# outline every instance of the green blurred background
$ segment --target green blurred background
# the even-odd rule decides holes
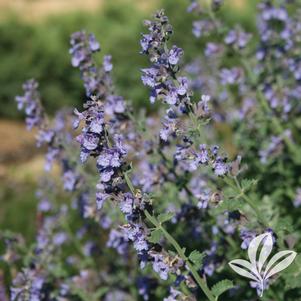
[[[95,34],[101,44],[102,50],[98,58],[100,63],[104,54],[112,54],[114,66],[113,77],[119,93],[132,102],[135,108],[148,107],[148,91],[140,82],[140,69],[148,64],[147,60],[139,54],[140,48],[139,41],[143,26],[143,20],[151,15],[156,9],[164,8],[175,30],[173,42],[185,50],[185,58],[186,62],[202,53],[203,42],[195,39],[191,33],[192,23],[197,17],[185,12],[190,0],[28,0],[0,0],[0,140],[0,230],[5,228],[23,233],[30,240],[34,234],[34,222],[36,202],[34,188],[43,171],[43,154],[35,149],[34,134],[26,132],[22,119],[22,115],[17,111],[14,99],[15,95],[22,93],[21,86],[26,79],[35,77],[39,82],[43,103],[51,115],[57,109],[65,106],[80,107],[85,98],[78,71],[71,67],[69,52],[69,37],[72,32],[84,29]],[[225,0],[226,4],[220,14],[227,23],[233,24],[241,22],[247,30],[254,31],[256,0]]]

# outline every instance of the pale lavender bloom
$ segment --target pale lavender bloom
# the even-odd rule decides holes
[[[296,208],[300,207],[301,205],[301,188],[297,188],[296,193],[295,199],[294,199],[293,203]]]
[[[164,141],[168,141],[168,140],[171,136],[175,136],[177,132],[178,128],[178,122],[177,117],[176,117],[170,115],[166,115],[164,120],[163,121],[163,127],[160,131],[160,138]]]
[[[153,259],[153,264],[152,262],[153,270],[157,273],[158,273],[161,279],[163,280],[167,280],[168,278],[168,274],[170,270],[170,269],[169,265],[165,262],[164,257],[162,254],[158,253],[159,254],[151,254],[151,255]]]
[[[269,280],[271,279],[265,279],[264,281],[263,279],[263,284],[260,283],[255,281],[251,281],[249,282],[251,287],[256,289],[258,296],[261,296],[262,295],[262,291],[268,289],[269,285]]]
[[[40,129],[38,133],[36,140],[37,138],[37,146],[39,147],[46,143],[46,144],[50,144],[54,138],[55,136],[55,132],[51,129]]]
[[[150,291],[153,287],[154,288],[156,283],[155,282],[152,278],[146,277],[139,277],[137,281],[138,292],[140,296],[142,296],[144,301],[148,301],[150,296],[149,297]]]
[[[230,31],[227,35],[224,40],[226,44],[235,46],[240,49],[245,48],[249,41],[252,35],[245,32],[239,28],[237,28],[235,29]]]
[[[112,61],[111,63],[112,57],[111,55],[106,55],[105,57],[104,55],[103,62],[103,67],[105,72],[110,72],[113,68]]]
[[[128,240],[127,236],[122,232],[124,231],[120,231],[113,229],[110,232],[108,241],[106,242],[107,247],[113,248],[121,255],[127,254],[128,250]]]
[[[52,206],[49,200],[45,198],[41,200],[38,205],[38,210],[41,212],[47,212],[51,210]]]
[[[188,6],[187,11],[187,12],[192,13],[190,12],[196,11],[200,9],[199,3],[197,1],[193,0],[192,0],[190,5]]]
[[[97,209],[100,210],[102,209],[104,203],[110,196],[109,194],[101,192],[97,192],[96,195],[96,201]]]
[[[176,65],[178,64],[180,59],[183,54],[184,53],[182,49],[174,45],[174,47],[173,45],[170,51],[169,50],[168,60],[171,65]]]
[[[177,301],[181,299],[178,299],[178,297],[184,295],[181,292],[172,287],[170,287],[170,295],[166,298],[163,299],[163,301]]]
[[[55,148],[49,148],[45,156],[45,167],[44,165],[45,171],[50,171],[52,168],[54,161],[59,157],[60,153],[59,149]]]
[[[257,235],[256,232],[246,229],[242,229],[240,232],[240,236],[243,241],[241,245],[242,250],[243,249],[247,249],[248,248],[250,243],[256,236]]]
[[[110,95],[107,97],[107,101],[104,106],[105,113],[109,115],[114,116],[114,114],[121,114],[125,113],[126,109],[126,105],[124,99],[120,96]]]
[[[154,68],[145,68],[141,70],[142,72],[141,81],[142,79],[143,84],[148,86],[152,88],[155,87],[156,83],[156,78],[158,75],[158,70]]]
[[[238,84],[242,82],[244,74],[242,69],[240,68],[235,68],[229,69],[223,68],[220,73],[220,75],[221,83],[224,85],[229,85]]]
[[[68,169],[70,170],[65,171],[63,175],[63,181],[64,189],[68,191],[74,191],[79,178],[78,174],[76,174],[74,170]]]
[[[106,149],[102,150],[102,153],[98,156],[97,163],[99,167],[105,167],[103,168],[110,167],[114,168],[116,167],[120,167],[122,163],[121,160],[121,155],[117,149],[116,149],[110,148],[112,149]]]
[[[283,150],[284,136],[291,137],[291,133],[290,130],[286,130],[282,135],[278,136],[272,136],[270,141],[267,146],[259,151],[260,160],[263,164],[267,164],[270,159],[280,154],[282,151]]]
[[[227,163],[225,163],[223,158],[219,157],[218,156],[213,164],[213,167],[214,171],[217,176],[221,176],[225,175],[228,171],[229,167]]]
[[[193,23],[193,27],[192,31],[195,36],[195,37],[199,38],[205,35],[207,35],[215,29],[215,26],[212,21],[208,20],[201,20],[197,21],[194,21]]]
[[[98,146],[99,141],[99,137],[97,136],[92,133],[87,133],[82,136],[82,144],[85,149],[89,151],[95,150]]]
[[[174,105],[177,104],[178,100],[178,92],[176,87],[172,86],[170,86],[168,91],[166,95],[165,96],[165,102],[170,105]]]
[[[210,42],[206,44],[205,53],[204,51],[205,55],[206,56],[210,57],[213,56],[220,55],[223,51],[223,47],[219,44]]]
[[[22,87],[23,87],[24,95],[22,96],[18,96],[16,97],[16,101],[18,105],[18,109],[20,110],[24,109],[26,116],[26,120],[27,128],[31,130],[34,127],[39,127],[45,122],[44,118],[44,114],[40,101],[40,97],[38,89],[38,83],[33,79],[32,79],[25,82]]]
[[[123,213],[127,215],[131,215],[133,213],[134,207],[134,198],[132,194],[130,193],[125,193],[123,197],[120,201],[120,208]]]
[[[45,280],[43,276],[38,273],[38,271],[27,269],[23,269],[22,272],[19,272],[16,277],[13,281],[13,285],[11,289],[11,300],[21,300],[40,301],[43,297],[43,291],[42,291]]]
[[[53,243],[58,246],[63,244],[63,243],[67,241],[68,237],[68,235],[64,232],[58,232],[60,233],[56,233],[53,237]]]
[[[107,215],[104,214],[104,215],[100,217],[99,223],[102,228],[104,229],[108,229],[112,226],[113,222],[111,218]]]
[[[146,233],[142,226],[138,224],[129,224],[122,227],[122,229],[124,234],[128,239],[129,240],[133,242],[134,247],[138,253],[141,253],[143,251],[147,251],[149,248],[146,238]]]
[[[177,91],[178,95],[184,96],[183,95],[187,94],[188,90],[188,79],[185,77],[179,77],[178,80],[179,84],[179,88],[178,86]]]
[[[92,52],[95,52],[100,50],[100,46],[99,42],[98,42],[93,34],[90,34],[89,37],[89,42],[90,48]]]
[[[243,99],[242,107],[240,109],[239,114],[239,118],[242,119],[243,119],[253,112],[255,111],[256,107],[256,100],[248,97]]]
[[[123,291],[117,289],[112,291],[111,291],[106,294],[103,300],[104,301],[125,301],[131,300],[129,294]]]

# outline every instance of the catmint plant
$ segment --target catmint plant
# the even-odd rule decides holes
[[[70,44],[71,65],[78,69],[85,93],[82,108],[60,110],[55,116],[48,115],[42,104],[37,81],[29,80],[23,86],[24,95],[16,97],[18,109],[25,112],[27,129],[37,129],[37,147],[46,146],[46,178],[41,181],[37,190],[36,230],[34,242],[28,247],[21,235],[7,231],[0,231],[6,249],[0,258],[6,265],[9,272],[4,284],[0,275],[0,298],[18,301],[51,300],[112,301],[155,300],[253,300],[264,293],[264,300],[299,300],[301,295],[300,278],[300,257],[296,256],[296,265],[282,278],[260,276],[261,283],[250,273],[251,282],[236,279],[227,264],[235,258],[241,258],[260,234],[267,233],[271,243],[263,246],[259,261],[274,249],[282,255],[286,248],[298,250],[300,222],[297,217],[301,202],[300,161],[299,147],[300,113],[299,97],[301,72],[298,51],[300,44],[300,13],[290,1],[260,1],[256,18],[257,32],[251,34],[241,24],[231,25],[223,17],[223,1],[189,1],[187,11],[193,19],[191,29],[196,39],[204,44],[198,56],[187,62],[183,48],[172,43],[173,28],[164,10],[157,11],[150,20],[144,22],[145,30],[140,39],[141,54],[149,60],[141,70],[141,85],[149,91],[149,103],[157,106],[152,114],[137,111],[116,90],[114,80],[113,56],[101,53],[101,47],[94,34],[79,31],[71,35]],[[251,254],[251,260],[258,270],[257,258]],[[60,178],[55,170],[50,174],[51,166],[58,166]]]

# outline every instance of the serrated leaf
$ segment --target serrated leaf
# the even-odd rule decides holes
[[[232,211],[239,210],[243,209],[244,205],[244,203],[242,200],[238,199],[226,199],[223,201],[216,207],[211,210],[214,215],[217,215],[222,213],[226,211]]]
[[[292,220],[290,217],[285,217],[283,218],[279,218],[276,225],[275,226],[275,231],[277,232],[284,231],[282,232],[292,233],[294,230],[294,228]]]
[[[162,231],[160,229],[156,229],[152,231],[150,236],[148,237],[148,241],[152,243],[158,243],[160,240],[162,235]]]
[[[93,295],[96,301],[97,298],[98,299],[103,296],[109,291],[109,287],[102,287],[98,289]]]
[[[299,288],[301,287],[301,275],[296,276],[294,275],[286,275],[285,282],[286,282],[285,287],[286,289],[290,289]]]
[[[225,279],[215,284],[211,289],[212,292],[217,299],[221,294],[222,294],[228,290],[234,287],[234,286],[233,282],[227,279]]]
[[[257,184],[257,180],[253,179],[243,179],[241,182],[241,186],[244,191],[250,190],[253,187],[251,186],[255,186]]]
[[[206,254],[204,253],[200,253],[199,251],[195,250],[193,251],[192,251],[188,258],[189,258],[189,259],[196,267],[198,270],[202,265],[204,257],[205,259]]]
[[[166,213],[164,213],[160,214],[157,218],[160,223],[162,223],[166,222],[171,219],[172,219],[172,218],[174,215],[174,213],[170,212]]]

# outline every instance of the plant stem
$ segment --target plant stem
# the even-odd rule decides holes
[[[128,176],[128,175],[125,171],[124,173],[124,177],[127,184],[132,194],[135,195],[135,190],[133,185],[129,177]]]
[[[268,223],[262,214],[262,213],[257,207],[254,203],[252,199],[248,196],[246,195],[244,191],[241,187],[236,177],[234,177],[235,186],[231,181],[230,181],[226,178],[224,179],[226,183],[232,187],[234,189],[238,190],[239,194],[239,196],[243,198],[250,207],[252,208],[256,215],[259,221],[263,226],[268,228],[269,227]]]
[[[173,236],[168,233],[165,228],[162,227],[162,224],[157,221],[155,217],[150,214],[147,210],[143,210],[146,217],[156,228],[161,230],[163,234],[173,247],[174,247],[178,254],[184,261],[187,265],[195,280],[204,293],[210,301],[217,301],[217,300],[212,293],[208,287],[205,281],[200,277],[198,273],[195,269],[193,265],[189,262],[189,260],[186,256],[184,251],[173,237]],[[135,194],[135,190],[133,185],[127,173],[125,171],[124,176],[125,180],[130,190],[133,194]]]
[[[160,229],[167,240],[175,249],[180,257],[184,260],[193,276],[195,280],[204,293],[210,301],[215,301],[217,300],[212,293],[204,280],[200,277],[198,273],[187,257],[186,258],[185,252],[181,247],[177,241],[173,238],[173,236],[169,234],[165,228],[163,228],[162,224],[157,221],[155,217],[150,214],[147,210],[144,210],[145,215],[150,222],[158,229]]]
[[[236,185],[240,192],[242,197],[254,211],[256,214],[260,222],[267,227],[268,227],[268,224],[262,214],[262,213],[254,203],[252,199],[246,195],[244,191],[241,187],[237,179],[237,177],[234,177],[234,182],[235,180]]]

